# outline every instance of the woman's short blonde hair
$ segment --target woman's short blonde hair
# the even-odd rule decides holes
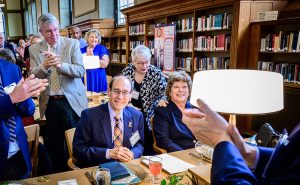
[[[94,33],[98,39],[98,42],[100,45],[101,41],[101,35],[97,29],[91,29],[85,34],[85,38],[86,42],[88,42],[88,38],[91,33]]]
[[[192,81],[190,76],[184,71],[176,71],[174,72],[170,75],[168,79],[168,83],[166,89],[166,91],[165,92],[168,99],[171,99],[170,94],[172,86],[173,86],[174,82],[186,82],[188,86],[189,92],[189,98],[190,96],[192,85]]]

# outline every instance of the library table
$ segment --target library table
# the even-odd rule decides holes
[[[25,185],[50,185],[57,184],[58,180],[59,181],[71,179],[76,179],[78,185],[88,185],[90,184],[87,178],[84,174],[86,172],[91,172],[98,167],[94,166],[96,167],[92,167],[81,169],[48,175],[44,176],[48,179],[47,182],[40,182],[37,180],[42,178],[41,177],[37,177],[25,179],[20,181],[19,182]],[[195,176],[200,182],[200,184],[208,184],[210,183],[209,179],[210,171],[210,164],[206,163],[205,165],[196,167],[192,169],[191,169],[187,172],[180,173],[181,175],[188,174],[190,175],[189,171],[190,172],[195,175]],[[196,163],[200,161],[200,159],[194,157],[188,154],[192,153],[196,153],[196,152],[195,148],[176,152],[168,153],[171,155],[189,163],[196,165]],[[142,167],[148,175],[140,184],[145,185],[151,184],[149,180],[150,179],[149,174],[151,174],[147,166],[141,165],[141,157],[140,159],[136,159],[128,163],[135,164],[136,164]],[[168,175],[164,170],[161,174],[161,178],[165,179]],[[187,183],[190,182],[189,178],[186,176],[184,176],[183,183]],[[202,171],[205,170],[207,171]]]

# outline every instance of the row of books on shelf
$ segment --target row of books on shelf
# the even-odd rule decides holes
[[[194,61],[193,67],[194,65],[194,71],[207,70],[228,69],[229,69],[230,59],[229,57],[207,57],[203,58],[199,57],[195,57],[193,63]]]
[[[204,37],[196,39],[195,43],[195,47],[194,50],[197,51],[228,51],[230,48],[230,36],[226,36],[226,37],[221,36],[219,37],[216,36],[212,38],[204,38]],[[182,39],[177,41],[177,44],[176,51],[181,52],[192,52],[192,47],[193,43],[192,38],[188,38],[190,39]],[[132,50],[138,45],[143,45],[145,42],[143,41],[130,41],[130,50]],[[152,40],[148,40],[150,41],[146,41],[146,45],[149,49],[154,49],[154,41]]]
[[[129,44],[130,50],[133,50],[136,46],[140,45],[144,45],[144,41],[140,41],[139,40],[135,41],[130,41],[130,46]]]
[[[206,31],[213,30],[228,29],[232,27],[232,22],[233,17],[232,14],[224,13],[222,14],[211,14],[207,16],[203,15],[203,16],[198,17],[197,22],[197,31]]]
[[[190,72],[191,70],[191,62],[192,58],[190,57],[176,57],[175,60],[175,65],[177,70],[180,69]]]
[[[137,24],[139,25],[135,25],[129,26],[129,35],[140,35],[145,34],[145,24]]]
[[[177,41],[177,51],[184,52],[192,52],[192,48],[193,44],[192,38],[187,38],[189,39],[182,39]]]
[[[111,58],[111,62],[120,62],[120,58],[119,57],[120,55],[117,53],[112,53]],[[121,59],[121,63],[126,63],[126,55],[121,55]]]
[[[111,60],[112,62],[116,62],[119,61],[119,54],[117,53],[112,53],[111,56]]]
[[[180,19],[176,21],[176,28],[177,32],[191,32],[193,31],[194,23],[194,19],[193,17],[189,17],[191,18]]]
[[[126,41],[122,41],[121,49],[126,49]],[[121,42],[117,41],[117,49],[120,49],[120,43]]]
[[[154,40],[147,40],[146,42],[146,46],[150,49],[154,49]]]
[[[221,35],[211,36],[200,36],[195,39],[195,46],[194,50],[199,51],[228,51],[230,48],[230,43],[231,37],[230,35],[220,34]],[[183,39],[177,40],[177,51],[182,52],[192,52],[193,44],[192,38],[186,38],[188,39]],[[130,41],[130,48],[131,50],[137,46],[137,45],[144,44],[144,41],[141,41],[137,40],[135,41]],[[151,49],[155,48],[154,47],[154,40],[147,40],[145,45]]]
[[[282,74],[284,79],[284,82],[295,83],[300,84],[300,71],[299,66],[300,64],[281,63],[267,62],[263,61],[259,61],[258,64],[258,69],[260,70],[276,72]]]
[[[220,34],[221,35],[211,36],[200,36],[195,39],[195,49],[193,50],[200,51],[228,51],[230,48],[230,41],[231,37],[230,35]]]
[[[229,67],[230,59],[227,57],[204,57],[206,58],[195,57],[193,61],[193,71],[208,70],[225,69],[229,69]],[[175,59],[175,63],[176,69],[180,69],[191,72],[191,66],[192,58],[190,57],[176,57]]]
[[[260,51],[263,52],[300,52],[300,39],[299,34],[300,36],[300,31],[295,32],[285,33],[282,31],[281,31],[277,34],[266,34],[268,35],[264,38],[261,38],[261,42]]]
[[[228,13],[224,13],[220,14],[216,14],[204,15],[197,18],[197,23],[196,21],[197,30],[195,31],[208,31],[212,30],[229,29],[232,27],[232,21],[233,17],[232,14]],[[187,18],[179,19],[175,21],[176,25],[176,28],[177,32],[192,32],[194,29],[194,17],[189,17]],[[129,26],[129,35],[140,35],[145,34],[145,24],[136,24],[138,25],[133,25]],[[149,24],[147,28],[147,33],[151,35],[154,34],[154,30],[156,25],[161,25],[159,24]]]

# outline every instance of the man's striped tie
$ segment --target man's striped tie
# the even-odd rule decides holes
[[[12,142],[16,141],[16,133],[15,135],[16,124],[15,120],[13,116],[10,116],[8,119],[9,126],[9,130],[10,136],[9,140]],[[0,75],[0,96],[3,96],[7,93],[4,90],[1,77]]]
[[[114,117],[115,121],[114,134],[114,147],[117,148],[122,146],[123,144],[123,135],[122,130],[121,130],[119,125],[120,123],[120,115],[117,115]]]

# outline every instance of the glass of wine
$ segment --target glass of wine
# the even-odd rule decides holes
[[[159,176],[162,170],[162,165],[163,159],[159,157],[155,156],[149,158],[149,167],[151,174],[152,172],[153,177],[151,178],[151,182],[154,184],[160,184],[160,180]]]

